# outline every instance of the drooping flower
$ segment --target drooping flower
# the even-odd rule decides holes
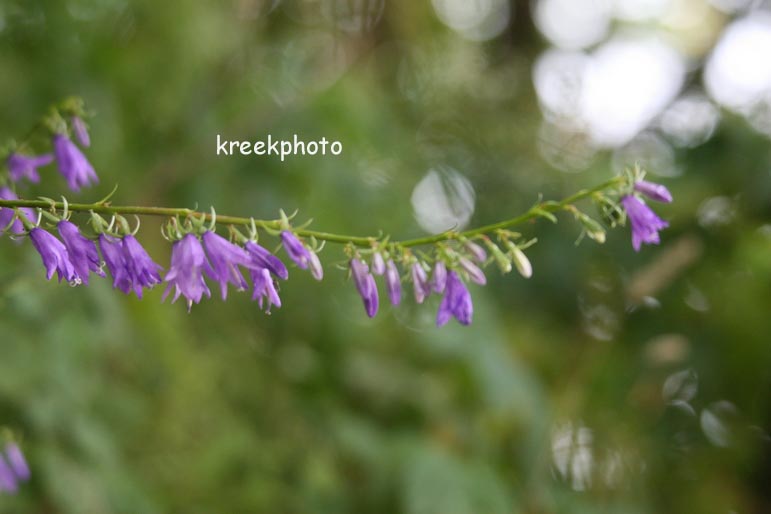
[[[14,208],[0,208],[0,236],[4,233],[5,230],[10,230],[11,234],[19,235],[24,233],[24,228],[22,222],[17,217],[14,221]],[[7,200],[18,200],[17,195],[9,188],[4,186],[0,188],[0,199]],[[26,216],[29,221],[34,220],[35,215],[31,208],[21,208],[22,213]]]
[[[450,271],[448,274],[445,292],[438,311],[436,321],[437,326],[441,327],[446,324],[453,315],[462,325],[468,325],[472,322],[473,310],[472,300],[469,292],[465,285],[454,271]]]
[[[98,183],[98,178],[92,166],[78,147],[64,134],[56,134],[53,138],[54,153],[61,173],[67,182],[69,188],[77,193],[81,187],[89,186],[93,183]]]
[[[639,252],[642,243],[651,244],[659,244],[660,240],[659,231],[669,226],[667,222],[658,217],[641,199],[633,195],[628,195],[621,198],[621,203],[626,211],[630,221],[632,233],[632,242],[634,250]]]
[[[113,287],[121,291],[125,294],[130,294],[132,287],[132,281],[131,274],[127,268],[124,248],[122,239],[110,236],[103,233],[99,235],[99,247],[106,266],[113,278]]]
[[[194,234],[186,234],[183,238],[175,242],[172,246],[171,265],[163,280],[168,283],[163,299],[167,297],[172,288],[176,291],[172,303],[182,294],[187,300],[189,311],[194,303],[199,303],[203,295],[210,297],[211,293],[203,277],[204,270],[208,272],[210,268],[200,241]]]
[[[143,294],[143,288],[151,288],[162,282],[159,272],[163,269],[160,265],[153,261],[147,252],[135,238],[132,234],[128,234],[123,237],[122,246],[125,268],[138,298],[142,298]]]
[[[40,183],[40,176],[36,168],[50,164],[53,160],[53,154],[45,154],[37,156],[27,156],[16,153],[12,153],[7,160],[7,164],[11,181],[18,182],[25,178],[31,182],[36,183]]]
[[[104,272],[101,268],[101,263],[95,243],[81,234],[77,226],[67,220],[62,220],[57,225],[58,231],[67,250],[70,261],[74,267],[77,274],[82,283],[88,285],[89,279],[89,273],[93,272],[100,276],[105,276]]]
[[[633,185],[635,190],[653,200],[666,203],[670,203],[673,199],[671,194],[667,188],[662,185],[642,180],[637,182]]]
[[[11,469],[17,478],[22,481],[28,481],[31,475],[29,467],[24,456],[19,447],[16,443],[12,442],[6,445],[5,452],[8,462],[10,465]]]
[[[206,275],[220,283],[222,299],[227,299],[227,286],[230,282],[239,290],[247,290],[248,284],[237,266],[256,267],[245,250],[212,231],[206,231],[202,237],[205,250],[211,265],[205,268]]]
[[[37,227],[30,230],[29,235],[33,245],[41,256],[44,266],[47,271],[47,279],[50,280],[56,272],[60,283],[63,278],[69,282],[74,282],[80,279],[71,260],[66,246],[53,235],[42,228]]]
[[[277,277],[286,280],[288,277],[288,270],[282,261],[277,257],[272,254],[266,249],[255,242],[250,240],[245,243],[245,249],[251,258],[253,263],[260,268],[266,268]]]
[[[431,287],[433,291],[440,294],[443,293],[446,285],[447,273],[446,265],[442,260],[438,260],[435,264],[431,281]]]
[[[271,306],[274,305],[279,308],[281,307],[281,301],[277,291],[270,271],[266,268],[249,269],[253,284],[253,291],[252,300],[258,300],[259,307],[263,309],[263,300],[266,300],[265,310],[269,314]]]
[[[283,246],[289,256],[300,269],[307,269],[310,263],[311,257],[310,251],[305,246],[292,232],[284,230],[281,235]]]
[[[431,287],[428,281],[427,274],[420,262],[415,262],[411,267],[414,294],[416,302],[420,304],[424,301],[426,297],[430,295],[431,291]]]
[[[369,273],[368,265],[357,257],[350,260],[350,268],[357,290],[363,301],[366,313],[371,318],[376,315],[379,305],[379,300],[377,287],[373,275]]]
[[[72,116],[71,123],[75,137],[81,146],[86,147],[86,148],[90,146],[90,138],[85,122],[81,118],[77,116]]]
[[[389,299],[392,305],[399,305],[402,293],[401,282],[399,272],[393,260],[389,259],[386,265],[386,269],[385,278]]]
[[[475,264],[470,260],[464,257],[460,257],[459,262],[460,266],[467,272],[471,280],[476,283],[480,285],[486,285],[486,277],[483,271]]]
[[[0,491],[3,491],[11,493],[15,493],[18,489],[17,480],[11,468],[2,456],[0,456]]]

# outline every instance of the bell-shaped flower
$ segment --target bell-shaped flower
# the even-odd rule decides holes
[[[97,248],[94,242],[82,235],[78,227],[67,220],[62,220],[57,225],[58,231],[67,250],[70,259],[80,280],[87,285],[89,282],[89,273],[93,272],[100,276],[105,276],[104,272],[101,268],[101,262]]]
[[[94,183],[98,183],[98,178],[92,166],[78,147],[64,134],[56,134],[53,138],[54,153],[60,172],[64,177],[70,189],[77,192],[83,187],[89,186]]]
[[[449,321],[451,317],[455,317],[462,325],[468,325],[472,322],[473,310],[472,300],[469,292],[465,285],[455,271],[449,271],[445,291],[438,311],[436,321],[437,326],[443,326]]]
[[[11,153],[7,160],[7,165],[11,181],[16,182],[26,179],[33,183],[40,183],[40,177],[37,168],[50,164],[53,160],[53,154],[45,154],[37,156],[28,156],[15,153]]]
[[[633,195],[626,195],[621,200],[621,204],[625,209],[631,225],[632,235],[632,244],[635,251],[639,251],[643,243],[650,244],[659,244],[660,240],[659,231],[669,226],[667,222],[658,217],[641,199]]]
[[[184,296],[187,300],[189,311],[194,303],[199,303],[203,295],[210,297],[211,293],[203,277],[204,270],[208,274],[212,273],[203,248],[199,239],[193,234],[186,234],[183,238],[173,244],[170,267],[163,280],[168,283],[163,299],[167,297],[172,288],[175,292],[172,302],[176,301],[180,295]]]
[[[47,279],[50,280],[56,272],[60,282],[63,279],[69,282],[75,282],[79,281],[79,277],[71,260],[66,246],[53,235],[42,228],[37,227],[30,230],[29,236],[33,245],[40,255],[47,272]]]

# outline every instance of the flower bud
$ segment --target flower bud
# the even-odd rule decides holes
[[[480,285],[486,285],[486,278],[482,270],[475,264],[465,257],[460,257],[459,262],[460,266],[468,273],[470,280]]]
[[[530,278],[532,275],[532,266],[529,260],[522,250],[512,242],[507,242],[507,245],[510,251],[509,252],[520,275],[526,278]]]
[[[376,251],[373,255],[372,259],[371,268],[373,274],[378,275],[382,275],[385,273],[386,269],[385,263],[383,257],[381,253]]]

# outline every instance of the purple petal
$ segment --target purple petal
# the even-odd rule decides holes
[[[668,223],[660,218],[641,200],[633,195],[628,195],[621,198],[621,203],[626,211],[630,222],[632,233],[632,243],[635,251],[639,251],[643,243],[650,244],[658,244],[660,240],[658,231],[668,227]]]
[[[53,138],[54,154],[56,158],[60,172],[64,177],[70,189],[76,192],[82,187],[88,186],[94,183],[98,183],[98,178],[93,168],[79,148],[68,138],[62,134],[56,134]]]
[[[300,269],[307,269],[309,266],[311,257],[309,251],[297,237],[292,232],[286,231],[282,231],[281,237],[284,248],[289,256]]]
[[[671,194],[665,186],[647,181],[637,181],[634,186],[635,190],[643,194],[653,200],[666,203],[670,203],[673,199]]]
[[[30,469],[19,447],[16,443],[12,442],[6,445],[5,452],[9,463],[12,470],[20,481],[27,481],[30,477]]]
[[[282,261],[277,257],[273,255],[266,249],[253,241],[247,241],[245,245],[245,249],[252,259],[253,263],[261,268],[265,268],[278,277],[284,280],[288,279],[288,270]]]
[[[386,285],[390,301],[392,305],[399,305],[402,293],[401,282],[399,272],[393,260],[389,259],[386,265],[386,273],[385,275]]]
[[[90,146],[90,138],[85,122],[81,118],[77,116],[72,116],[71,122],[74,134],[76,138],[80,145],[86,148]]]

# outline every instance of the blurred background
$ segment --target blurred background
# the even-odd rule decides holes
[[[0,424],[14,431],[31,463],[33,478],[16,496],[0,496],[2,513],[552,513],[771,513],[771,72],[771,3],[757,0],[62,0],[1,0],[0,13],[0,140],[22,136],[52,102],[79,94],[93,111],[91,159],[101,179],[100,186],[69,197],[93,202],[119,185],[115,203],[215,207],[222,213],[273,218],[281,207],[323,230],[364,235],[383,230],[399,238],[491,222],[518,214],[542,194],[552,199],[598,183],[637,161],[674,193],[675,202],[656,209],[670,224],[660,246],[633,253],[628,229],[612,231],[606,244],[574,243],[581,229],[568,218],[555,227],[543,220],[522,230],[540,240],[530,253],[536,275],[528,281],[490,269],[488,287],[473,286],[475,324],[434,327],[438,297],[419,307],[411,299],[368,320],[352,285],[334,265],[343,255],[331,245],[322,254],[328,273],[321,284],[294,268],[280,290],[285,305],[267,316],[244,294],[203,302],[188,314],[183,304],[160,303],[160,287],[140,301],[113,291],[106,279],[78,289],[48,282],[32,246],[0,239]],[[339,140],[345,149],[340,157],[216,157],[217,134],[236,140],[292,137]],[[155,220],[146,219],[139,237],[159,263],[167,264],[169,251]],[[40,186],[21,193],[56,197],[65,192],[63,179],[49,166]]]

